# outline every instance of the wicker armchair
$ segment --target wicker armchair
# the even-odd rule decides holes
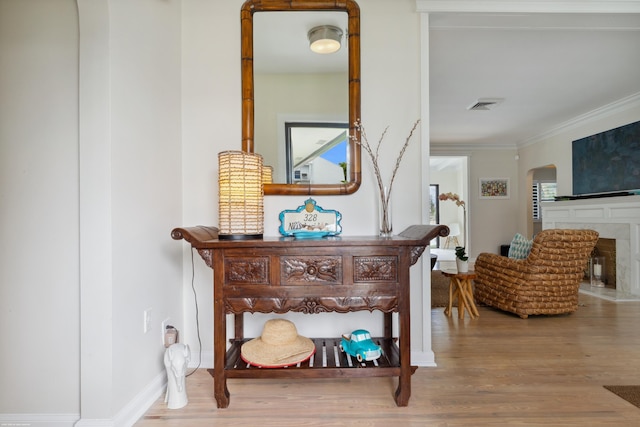
[[[481,253],[477,258],[475,264],[475,297],[477,301],[502,310],[514,313],[522,318],[526,318],[530,315],[571,313],[577,310],[579,286],[592,251],[598,238],[598,233],[592,230],[549,229],[540,232],[535,236],[530,253],[526,259],[515,259],[488,253]]]

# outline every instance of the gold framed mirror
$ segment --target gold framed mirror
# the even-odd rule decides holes
[[[243,5],[241,11],[241,61],[242,81],[242,151],[261,153],[256,144],[256,86],[254,64],[254,37],[261,39],[265,35],[255,34],[254,14],[260,12],[303,12],[312,13],[339,12],[346,14],[347,24],[346,33],[343,37],[347,42],[347,83],[345,87],[347,94],[347,104],[344,116],[349,129],[348,136],[345,142],[346,160],[341,166],[345,173],[335,183],[323,183],[292,181],[296,183],[277,182],[264,185],[264,195],[342,195],[351,194],[358,190],[361,183],[361,161],[360,134],[355,122],[360,119],[361,105],[360,78],[360,22],[359,7],[354,0],[302,0],[298,1],[272,0],[247,0]],[[283,146],[276,149],[285,151],[285,141],[278,138],[277,143]],[[280,123],[270,123],[269,126],[277,127]],[[263,28],[274,28],[273,23]],[[291,143],[287,139],[288,149]],[[311,121],[318,121],[315,116]],[[320,121],[327,118],[321,116]],[[278,176],[277,170],[273,175]]]

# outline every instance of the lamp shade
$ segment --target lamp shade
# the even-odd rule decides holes
[[[328,54],[333,53],[339,50],[341,46],[341,40],[343,33],[341,29],[337,27],[329,25],[322,25],[324,26],[313,27],[308,33],[308,37],[310,45],[310,48],[313,52],[321,54]]]
[[[273,183],[273,167],[271,166],[263,165],[263,184],[269,184]]]
[[[226,151],[218,153],[219,169],[218,183],[219,187],[219,239],[248,239],[261,238],[264,230],[263,183],[263,159],[261,155],[239,151]]]

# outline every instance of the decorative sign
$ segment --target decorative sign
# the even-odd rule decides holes
[[[325,210],[316,204],[315,200],[309,198],[300,206],[295,210],[284,210],[279,215],[280,224],[279,231],[281,235],[288,236],[293,236],[297,238],[317,238],[327,236],[331,236],[340,234],[342,230],[340,223],[342,216],[337,210]]]

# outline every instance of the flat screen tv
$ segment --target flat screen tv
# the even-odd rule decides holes
[[[636,190],[640,189],[640,121],[633,123],[580,139],[572,141],[573,189],[574,195],[598,194]]]

